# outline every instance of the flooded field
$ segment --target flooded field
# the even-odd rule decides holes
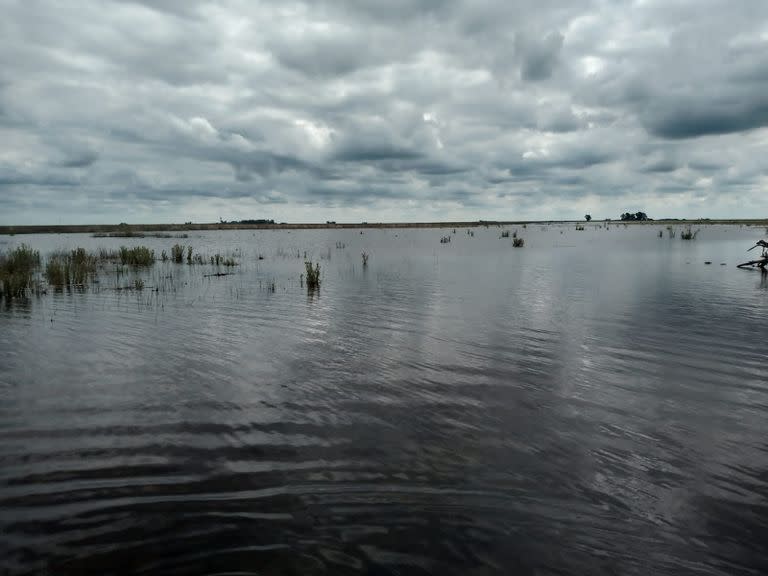
[[[154,265],[135,267],[104,259],[83,287],[55,289],[0,305],[0,574],[639,574],[759,574],[768,571],[768,286],[765,274],[735,268],[765,229],[734,226],[701,226],[695,239],[670,238],[665,225],[591,224],[496,228],[190,232],[186,238],[94,238],[89,235],[0,236],[0,252],[25,244],[41,253],[41,275],[51,254],[80,247],[92,254],[142,245],[154,251]],[[305,259],[320,264],[320,288],[307,290]],[[171,258],[174,243],[192,247],[179,264]]]

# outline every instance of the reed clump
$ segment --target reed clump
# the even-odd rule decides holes
[[[89,253],[83,248],[77,248],[70,251],[57,252],[50,255],[46,263],[45,278],[50,285],[55,287],[74,286],[83,286],[95,277],[100,257],[95,254]]]
[[[523,247],[524,245],[524,239],[522,238],[516,238],[518,237],[514,238],[513,237],[512,246],[516,248]]]
[[[698,232],[698,230],[694,231],[692,231],[690,227],[685,230],[681,232],[681,239],[684,240],[693,240],[695,239]]]
[[[34,289],[36,285],[35,278],[35,273],[40,266],[40,253],[27,245],[23,244],[8,253],[0,254],[0,295],[9,298],[26,296],[27,292]]]
[[[308,290],[312,291],[320,287],[320,267],[319,262],[313,266],[312,261],[307,260],[309,261],[305,261],[306,279],[306,285]]]
[[[210,257],[211,264],[217,266],[232,267],[237,265],[237,262],[231,257],[226,257],[218,253]]]
[[[100,261],[115,261],[120,259],[120,250],[111,250],[104,248],[100,248],[97,254]]]
[[[133,248],[121,247],[119,252],[121,264],[133,267],[144,267],[153,265],[155,260],[154,251],[144,246],[138,246]]]
[[[367,266],[369,257],[369,254],[365,252],[363,252],[361,253],[362,261],[362,266],[365,267]]]
[[[185,251],[185,247],[179,244],[175,244],[171,249],[171,258],[173,262],[177,263],[181,263],[183,260],[183,256]]]

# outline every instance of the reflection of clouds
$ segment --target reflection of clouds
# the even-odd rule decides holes
[[[259,232],[201,234],[184,242],[212,250],[243,248],[237,276],[203,282],[196,267],[171,268],[180,280],[177,294],[166,294],[155,307],[141,308],[135,298],[107,292],[60,295],[1,312],[0,372],[9,408],[0,418],[10,431],[0,455],[30,473],[74,466],[62,454],[84,455],[97,480],[102,462],[94,449],[132,464],[143,458],[165,468],[151,470],[158,507],[174,489],[192,514],[226,508],[243,535],[258,528],[262,540],[323,541],[326,556],[366,566],[372,557],[437,561],[454,566],[511,566],[522,559],[551,571],[669,572],[691,560],[715,569],[716,556],[747,566],[749,550],[759,550],[767,522],[759,513],[764,496],[765,355],[751,343],[763,334],[764,277],[695,263],[705,248],[657,239],[652,228],[525,230],[526,248],[514,251],[496,228],[477,228],[472,238],[459,228],[449,247],[438,244],[446,230]],[[322,259],[323,286],[314,296],[298,285],[304,263],[295,250]],[[24,435],[47,425],[57,436],[29,441]],[[32,237],[33,244],[77,242],[71,238]],[[255,286],[274,277],[279,288],[273,293]],[[36,489],[60,498],[57,486],[40,484]],[[373,254],[367,269],[360,268],[360,251]],[[105,490],[102,503],[108,511],[115,493]],[[47,456],[39,468],[20,459]],[[146,239],[159,249],[177,241]],[[92,239],[120,246],[124,239]]]

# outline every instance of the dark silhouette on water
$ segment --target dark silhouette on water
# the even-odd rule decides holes
[[[751,247],[748,251],[750,251],[758,247],[762,247],[762,251],[761,256],[759,259],[746,262],[738,265],[739,268],[757,267],[761,269],[762,271],[766,272],[766,265],[768,265],[768,243],[764,240],[759,240],[755,245]]]

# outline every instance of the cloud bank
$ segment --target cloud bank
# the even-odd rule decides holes
[[[768,3],[761,0],[632,0],[393,0],[219,1],[0,0],[0,223],[172,222],[265,217],[283,221],[414,221],[425,220],[611,217],[640,210],[657,217],[766,217],[768,209]]]

